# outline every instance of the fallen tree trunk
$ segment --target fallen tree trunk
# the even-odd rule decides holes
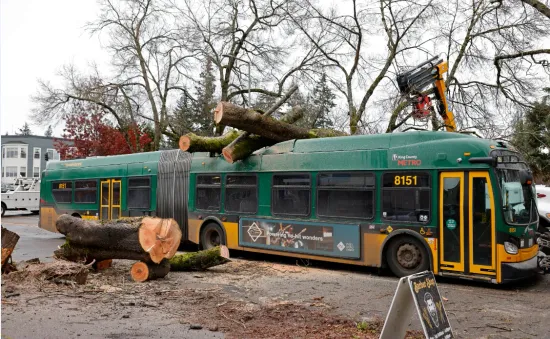
[[[213,248],[201,251],[181,254],[177,254],[169,260],[170,266],[172,271],[198,271],[202,270],[229,262],[229,252],[226,246],[221,245]]]
[[[172,257],[176,252],[179,246],[182,234],[178,224],[172,219],[165,219],[146,217],[122,219],[103,223],[92,222],[62,214],[56,222],[56,227],[60,233],[66,235],[70,247],[75,247],[93,248],[107,250],[113,250],[119,253],[143,253],[148,254],[151,260],[156,263],[160,263],[162,259]],[[118,259],[113,257],[108,259]]]
[[[134,281],[141,282],[165,277],[170,271],[170,265],[169,260],[165,259],[159,264],[155,264],[141,261],[134,264],[131,268],[131,276]]]
[[[240,107],[228,102],[220,102],[216,108],[214,119],[216,123],[220,123],[226,125],[246,131],[253,134],[259,135],[278,142],[294,139],[303,139],[325,137],[343,136],[348,134],[339,131],[327,129],[312,129],[310,130],[292,125],[275,119],[269,116],[259,114],[253,110]]]
[[[66,243],[54,252],[55,257],[69,261],[91,263],[94,259],[98,262],[111,259],[123,259],[132,260],[149,261],[150,258],[149,254],[143,251],[139,252],[135,252],[119,250],[107,249],[88,247],[83,247]]]
[[[199,136],[193,133],[189,133],[180,137],[179,146],[182,151],[193,152],[205,152],[222,153],[222,149],[232,144],[236,139],[247,140],[248,136],[244,136],[246,132],[239,132],[234,130],[220,137],[207,137]],[[299,107],[294,107],[291,112],[283,116],[280,121],[291,124],[299,120],[303,117],[303,110]],[[253,143],[253,147],[257,147],[257,149],[275,144],[276,141],[258,136],[251,136],[249,143]]]
[[[19,239],[19,235],[1,226],[1,267],[2,273],[4,273],[8,259],[11,255]]]

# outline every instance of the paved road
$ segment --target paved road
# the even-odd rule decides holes
[[[47,262],[52,260],[53,251],[65,242],[64,236],[38,228],[38,215],[12,211],[7,211],[5,216],[1,220],[2,226],[18,234],[20,238],[12,255],[14,262],[38,258],[43,262]]]

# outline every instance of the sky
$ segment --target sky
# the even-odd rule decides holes
[[[0,129],[3,136],[6,132],[12,134],[26,122],[29,122],[33,135],[42,135],[48,126],[37,126],[31,123],[30,113],[33,105],[30,97],[38,91],[37,78],[55,82],[57,73],[62,65],[72,63],[84,69],[92,60],[101,65],[106,65],[110,57],[101,48],[101,43],[97,36],[91,36],[84,28],[86,23],[95,19],[99,9],[95,0],[1,0],[0,8]],[[61,136],[63,125],[54,126],[54,136]]]

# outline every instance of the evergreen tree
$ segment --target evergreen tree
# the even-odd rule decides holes
[[[51,126],[50,124],[45,132],[45,136],[48,137],[52,137],[53,133],[53,131]]]
[[[550,149],[550,105],[545,104],[544,101],[540,103],[536,103],[534,107],[527,112],[524,118],[516,123],[512,137],[511,143],[522,153],[533,172],[534,176],[539,179],[546,181],[550,180],[550,155],[548,152]]]
[[[332,128],[334,124],[330,117],[330,112],[336,105],[334,102],[336,96],[328,86],[326,74],[323,73],[319,82],[315,87],[311,96],[311,103],[314,110],[310,122],[311,128]]]
[[[32,133],[29,126],[27,122],[25,122],[24,126],[21,128],[19,128],[19,132],[16,134],[23,135],[31,135]]]
[[[203,136],[214,136],[213,110],[218,102],[215,99],[215,88],[212,63],[211,59],[208,58],[200,75],[200,79],[195,88],[195,99],[191,98],[185,93],[181,96],[176,105],[172,126],[173,131],[175,135],[174,140],[170,140],[172,145],[177,146],[178,141],[180,136],[191,132]]]

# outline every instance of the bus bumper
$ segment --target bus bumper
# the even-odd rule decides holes
[[[538,270],[537,263],[537,256],[523,262],[509,263],[501,263],[501,271],[502,283],[509,283],[526,279],[531,277],[537,274]]]

